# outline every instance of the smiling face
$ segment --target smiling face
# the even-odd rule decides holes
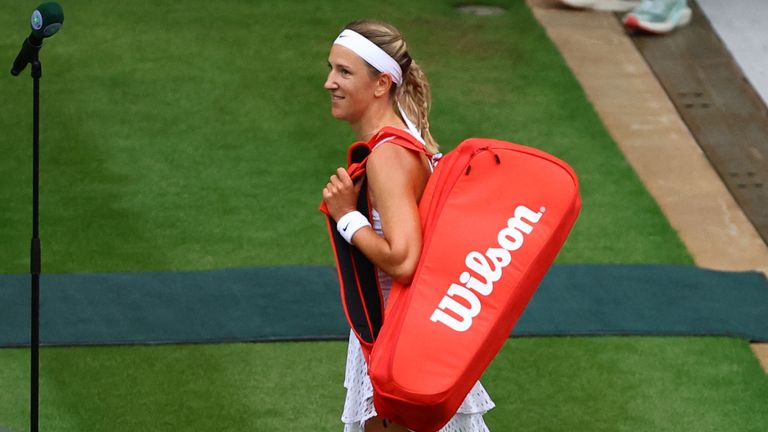
[[[328,61],[330,70],[324,86],[331,94],[331,113],[335,118],[353,123],[359,121],[376,97],[377,77],[371,73],[371,68],[364,60],[348,48],[338,45],[332,45]]]

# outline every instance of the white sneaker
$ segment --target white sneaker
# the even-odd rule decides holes
[[[690,22],[691,16],[691,9],[687,7],[686,0],[644,0],[638,6],[623,18],[624,25],[629,28],[650,33],[661,34],[667,33],[678,27],[684,26]]]

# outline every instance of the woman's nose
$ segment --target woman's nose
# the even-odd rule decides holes
[[[333,90],[339,87],[335,81],[333,71],[329,71],[327,78],[325,82],[324,87],[326,90]]]

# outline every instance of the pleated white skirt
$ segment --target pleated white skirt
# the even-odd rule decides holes
[[[344,385],[347,390],[342,419],[345,432],[363,432],[365,421],[377,415],[373,402],[373,388],[367,372],[367,365],[360,344],[354,334],[350,332]],[[480,432],[489,431],[483,419],[483,415],[495,406],[493,402],[481,384],[477,382],[467,396],[455,415],[440,431],[445,432]]]

